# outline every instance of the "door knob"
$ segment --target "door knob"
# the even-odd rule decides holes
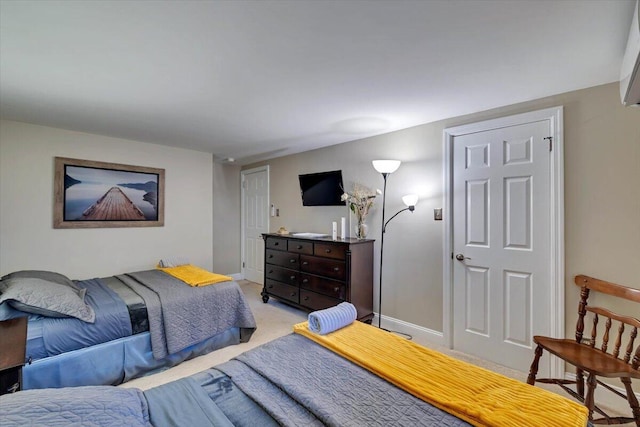
[[[472,259],[468,257],[466,257],[462,254],[460,253],[458,254],[456,254],[455,257],[458,261],[464,261],[466,259]]]

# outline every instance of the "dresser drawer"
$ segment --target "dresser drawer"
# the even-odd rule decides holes
[[[305,241],[289,240],[288,242],[287,249],[289,252],[293,252],[303,254],[313,254],[313,243]]]
[[[314,255],[319,256],[336,259],[343,260],[345,259],[346,247],[347,246],[324,243],[316,243],[314,247]]]
[[[278,297],[285,300],[299,304],[299,288],[278,282],[271,279],[266,279],[265,288],[268,293]]]
[[[333,298],[313,292],[306,290],[300,289],[300,304],[312,310],[319,310],[327,308],[332,307],[342,302],[341,300]]]
[[[292,253],[279,251],[277,250],[267,249],[265,255],[265,261],[269,264],[273,264],[293,269],[299,269],[299,255]]]
[[[268,249],[278,249],[284,251],[288,250],[287,249],[287,241],[289,241],[285,238],[269,237],[268,236],[266,240],[265,247]]]
[[[297,286],[298,284],[298,278],[300,273],[296,270],[292,270],[277,266],[266,264],[266,276],[268,279],[272,279],[292,285]]]
[[[352,303],[358,309],[358,318],[364,321],[373,319],[373,257],[374,241],[366,239],[360,240],[350,238],[339,240],[332,240],[328,238],[306,238],[302,236],[285,235],[274,233],[262,233],[264,241],[264,284],[261,295],[263,303],[268,303],[271,297],[293,306],[310,311],[332,307],[344,301]]]
[[[304,272],[309,272],[317,275],[324,276],[334,279],[341,280],[345,280],[346,276],[346,263],[342,261],[305,255],[300,255],[300,269]]]
[[[341,282],[303,273],[300,273],[300,287],[321,294],[340,299],[345,299],[345,284]]]

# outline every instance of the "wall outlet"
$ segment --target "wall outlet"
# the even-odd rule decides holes
[[[438,221],[442,220],[442,208],[438,208],[434,209],[434,220]]]

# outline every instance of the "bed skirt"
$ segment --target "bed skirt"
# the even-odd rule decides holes
[[[117,385],[135,378],[165,370],[184,361],[224,347],[246,341],[245,331],[235,327],[160,360],[153,359],[149,331],[66,353],[37,360],[23,367],[23,389],[35,389],[69,387],[91,385]]]

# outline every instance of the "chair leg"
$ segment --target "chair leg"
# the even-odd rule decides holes
[[[537,375],[539,367],[539,361],[542,355],[543,351],[542,346],[538,345],[535,350],[535,354],[534,359],[531,365],[530,370],[527,381],[528,384],[533,385],[535,384],[536,375]]]
[[[584,379],[583,370],[579,368],[577,368],[576,373],[576,388],[577,394],[583,398],[584,398]]]
[[[631,382],[630,378],[621,378],[622,381],[625,387],[629,404],[632,410],[633,416],[637,427],[640,427],[640,406],[638,401],[632,389]]]
[[[594,373],[589,373],[587,380],[587,392],[585,400],[585,405],[588,409],[589,413],[589,420],[593,420],[593,413],[595,404],[594,399],[594,395],[597,384],[596,377]]]

